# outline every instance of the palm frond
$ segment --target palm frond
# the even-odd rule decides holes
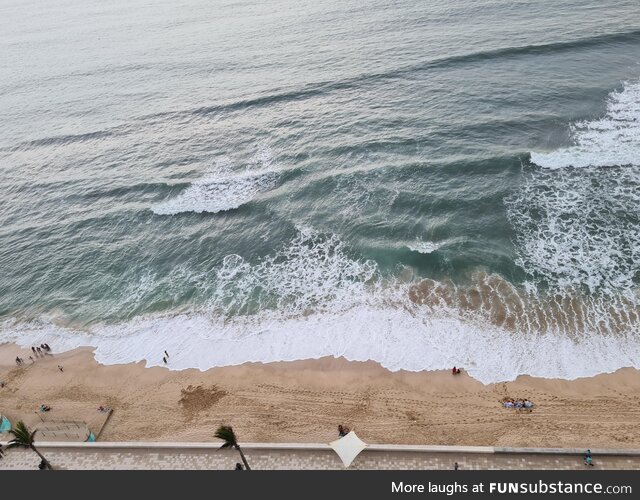
[[[31,433],[23,421],[18,421],[14,427],[9,431],[14,437],[8,444],[7,448],[20,447],[31,447],[33,444],[33,438],[35,431]]]
[[[214,436],[224,442],[220,448],[229,448],[237,446],[237,440],[234,432],[231,426],[227,426],[221,425],[216,432]]]

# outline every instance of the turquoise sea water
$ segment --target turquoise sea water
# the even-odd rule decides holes
[[[174,369],[335,355],[375,360],[392,369],[436,369],[463,366],[482,381],[508,380],[520,374],[573,378],[640,364],[640,6],[636,0],[317,2],[285,0],[270,2],[0,1],[0,340],[26,344],[47,342],[59,349],[92,345],[100,362],[116,363],[142,360],[156,366],[167,348]]]

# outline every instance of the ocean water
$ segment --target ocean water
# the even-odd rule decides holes
[[[572,379],[640,364],[640,5],[637,0],[534,0],[325,1],[176,1],[0,0],[0,342],[49,343],[57,350],[94,345],[98,362],[162,364],[162,351],[169,350],[171,369],[335,356],[377,361],[389,369],[428,370],[462,366],[482,382],[510,380],[521,374]]]

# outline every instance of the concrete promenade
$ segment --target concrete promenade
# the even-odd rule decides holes
[[[452,469],[457,461],[461,470],[482,469],[561,469],[566,470],[587,468],[582,461],[584,450],[561,449],[522,449],[483,447],[384,445],[370,445],[353,463],[350,469],[407,470],[417,470]],[[212,443],[143,443],[139,442],[51,443],[42,442],[37,447],[57,469],[188,469],[232,470],[240,458],[235,450],[218,450],[219,445]],[[342,463],[332,449],[326,444],[313,444],[247,443],[242,445],[250,465],[256,470],[275,469],[343,469]],[[640,470],[640,450],[592,450],[595,465],[589,469],[629,469]],[[30,450],[12,449],[5,451],[5,458],[0,460],[0,470],[19,469],[36,469],[39,462],[37,455]]]

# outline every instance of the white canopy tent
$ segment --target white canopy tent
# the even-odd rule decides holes
[[[353,430],[345,436],[337,440],[330,443],[329,444],[339,456],[346,468],[348,468],[355,459],[367,446],[356,434]]]

